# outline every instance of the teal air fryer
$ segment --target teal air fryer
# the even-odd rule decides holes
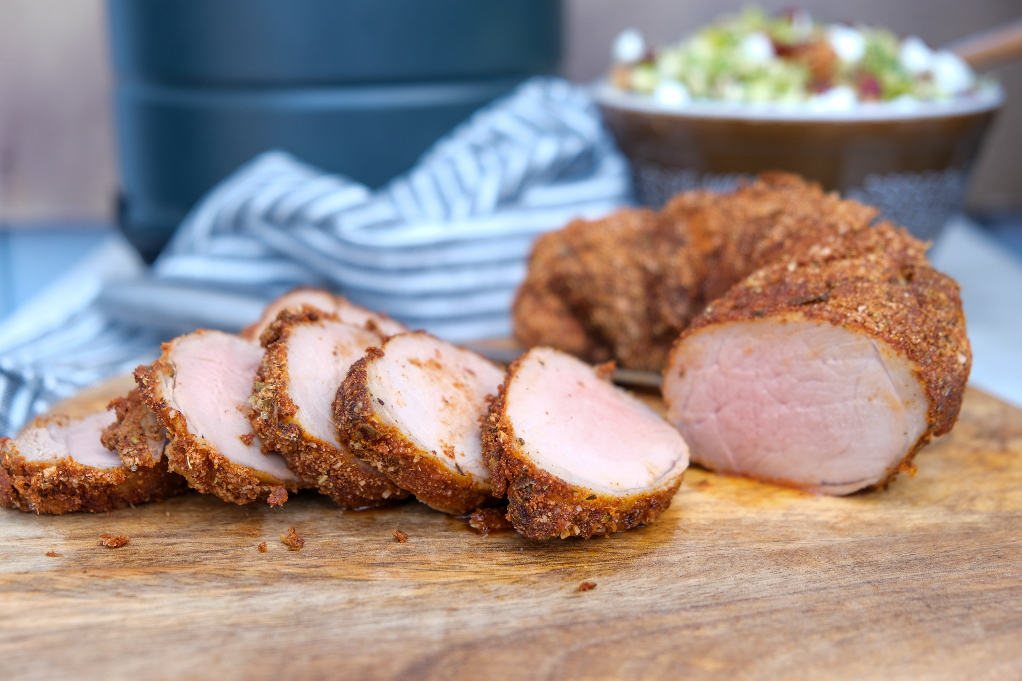
[[[191,207],[219,181],[264,150],[281,148],[316,166],[351,177],[375,189],[410,167],[431,144],[477,110],[530,76],[555,72],[561,55],[562,6],[557,0],[109,0],[112,48],[117,75],[116,114],[122,189],[118,220],[123,231],[148,259],[152,260]]]

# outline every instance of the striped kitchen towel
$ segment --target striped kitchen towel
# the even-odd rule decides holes
[[[570,219],[600,217],[630,200],[629,168],[604,127],[588,89],[554,77],[529,80],[509,96],[486,107],[433,146],[413,169],[376,192],[348,179],[313,168],[282,152],[263,153],[212,190],[191,212],[149,272],[106,279],[93,297],[64,319],[64,324],[86,324],[88,333],[74,333],[71,327],[33,329],[30,314],[21,316],[18,347],[0,344],[0,434],[10,433],[53,401],[156,351],[157,340],[200,327],[237,331],[256,317],[263,304],[295,285],[323,285],[408,324],[456,341],[510,334],[509,308],[525,272],[531,244],[538,234],[564,226]],[[92,354],[90,348],[102,340],[104,351]],[[48,343],[51,354],[32,351]]]

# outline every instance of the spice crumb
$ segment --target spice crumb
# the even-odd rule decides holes
[[[584,581],[579,585],[578,590],[580,592],[586,592],[596,588],[597,584],[594,582],[588,581]]]
[[[281,542],[287,546],[292,551],[298,551],[304,546],[305,538],[298,533],[294,527],[289,527],[287,533],[280,536]]]
[[[397,543],[405,543],[408,538],[408,534],[396,529],[393,531],[393,535]]]
[[[48,557],[55,558],[62,557],[62,554],[60,554],[52,550],[48,551],[45,555]]]
[[[267,503],[272,506],[279,506],[284,504],[288,498],[287,490],[280,486],[271,488],[270,493],[267,499]]]
[[[113,535],[106,533],[99,535],[100,541],[100,545],[112,548],[118,548],[123,546],[129,542],[129,537],[125,535]]]
[[[267,545],[265,541],[258,545],[258,551],[263,553],[267,552]]]
[[[470,517],[468,522],[470,527],[484,536],[489,536],[491,533],[513,529],[511,522],[506,518],[506,507],[495,508],[492,507],[488,508],[480,508],[473,512]]]

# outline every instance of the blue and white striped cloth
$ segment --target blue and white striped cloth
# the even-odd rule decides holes
[[[262,154],[218,186],[192,211],[149,272],[127,272],[113,280],[105,274],[94,296],[68,311],[61,323],[32,330],[32,313],[23,315],[14,341],[3,342],[7,328],[0,329],[0,434],[10,433],[59,398],[156,354],[157,340],[202,326],[235,331],[254,320],[265,303],[296,284],[320,285],[341,292],[354,301],[455,341],[507,335],[510,331],[509,307],[526,270],[526,260],[534,238],[577,217],[599,218],[629,200],[630,182],[627,162],[618,154],[587,89],[555,78],[528,81],[512,94],[485,108],[433,146],[414,169],[375,192],[348,179],[317,170],[280,151]]]

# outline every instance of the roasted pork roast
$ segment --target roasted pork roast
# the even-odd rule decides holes
[[[257,343],[219,331],[200,330],[163,344],[163,354],[153,365],[136,368],[135,375],[142,400],[167,432],[169,442],[166,448],[170,469],[183,475],[191,486],[201,492],[214,494],[227,501],[240,504],[264,500],[274,504],[284,503],[288,491],[295,491],[302,481],[288,469],[285,460],[277,453],[263,453],[261,442],[248,421],[249,403],[254,377],[262,362],[263,350]]]
[[[365,356],[367,348],[381,346],[384,340],[371,324],[371,329],[341,322],[335,314],[328,314],[312,307],[285,308],[263,333],[261,339],[266,351],[256,377],[252,397],[251,425],[262,440],[264,450],[280,452],[293,472],[344,507],[365,508],[388,503],[407,497],[407,493],[370,465],[354,457],[346,445],[339,440],[332,407],[338,389],[353,363]]]
[[[549,348],[534,348],[513,363],[497,398],[492,402],[484,431],[484,447],[496,497],[508,495],[508,516],[516,530],[533,539],[607,534],[648,523],[668,508],[689,463],[688,447],[678,432],[651,408],[608,381],[611,365],[595,368],[571,356]]]
[[[845,494],[887,482],[896,472],[910,469],[913,455],[933,436],[949,432],[959,412],[971,361],[957,284],[928,266],[875,254],[862,257],[795,266],[783,262],[758,271],[713,304],[684,332],[671,355],[662,388],[670,419],[691,445],[693,460],[711,469],[777,482],[819,493]]]
[[[928,266],[926,246],[892,223],[881,220],[875,207],[843,199],[793,175],[769,173],[727,195],[698,190],[677,195],[658,213],[631,209],[597,222],[578,221],[537,241],[527,278],[515,303],[515,333],[528,344],[550,344],[594,361],[614,358],[628,368],[656,370],[665,366],[663,392],[671,418],[691,446],[693,460],[712,469],[769,480],[818,492],[841,494],[885,483],[897,471],[910,469],[913,454],[933,436],[949,431],[957,416],[972,360],[957,285]]]
[[[485,358],[423,332],[395,335],[356,362],[351,368],[335,399],[334,412],[342,440],[347,443],[351,451],[432,508],[454,514],[468,513],[492,500],[490,474],[482,455],[480,420],[487,414],[487,397],[495,395],[505,373]]]
[[[115,421],[115,414],[104,412],[77,419],[59,415],[38,418],[14,439],[0,438],[0,505],[26,512],[58,514],[74,511],[104,512],[135,504],[169,497],[186,489],[184,478],[168,471],[166,460],[157,456],[155,465],[133,471],[123,465],[119,457],[104,446],[100,439],[102,431]]]

